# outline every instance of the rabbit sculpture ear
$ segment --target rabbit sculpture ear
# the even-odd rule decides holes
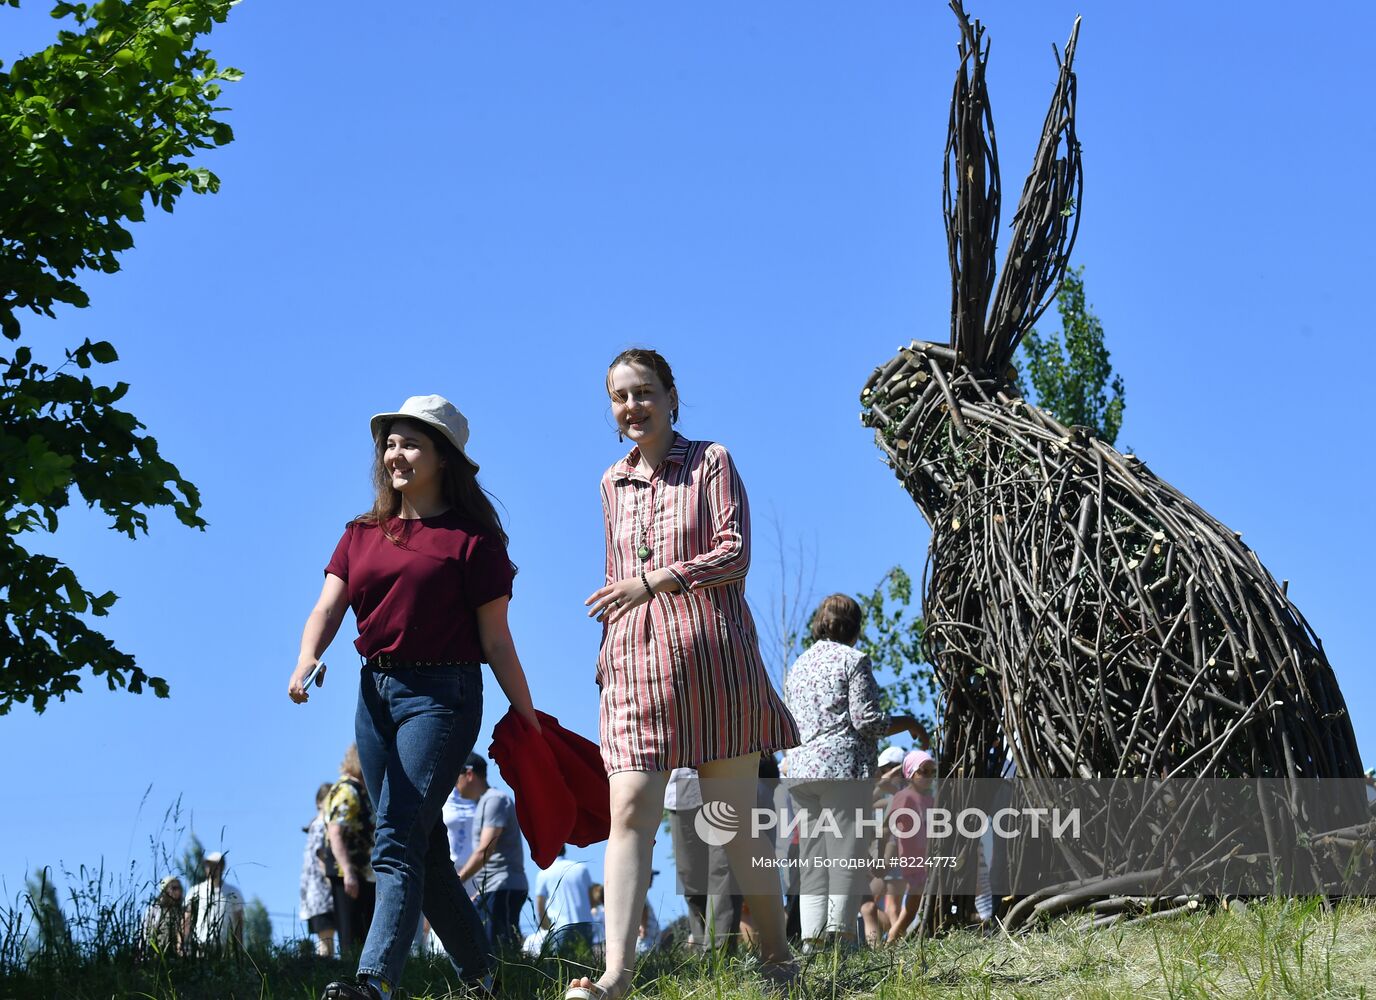
[[[1000,181],[996,143],[985,81],[985,68],[989,51],[982,24],[967,17],[960,0],[951,0],[951,7],[961,24],[960,61],[955,81],[945,153],[943,203],[953,290],[951,314],[951,344],[965,360],[982,359],[986,352],[985,322],[995,277],[995,251],[1000,212]]]
[[[982,352],[969,354],[969,362],[986,371],[1001,372],[1009,364],[1020,341],[1054,299],[1061,285],[1078,229],[1083,180],[1079,145],[1075,132],[1076,79],[1072,67],[1080,23],[1077,17],[1066,45],[1058,79],[1031,170],[1026,180],[1012,224],[1012,236],[988,320]]]
[[[953,286],[951,344],[958,356],[975,370],[1002,373],[1010,363],[1019,342],[1053,300],[1060,286],[1077,232],[1082,182],[1079,145],[1074,130],[1076,83],[1072,65],[1080,22],[1077,17],[1060,64],[1060,74],[1034,161],[1013,220],[1013,235],[1005,265],[995,290],[995,253],[1001,196],[997,148],[985,79],[988,51],[982,23],[967,16],[961,0],[949,0],[961,26],[960,61],[952,99],[944,171],[943,203]]]

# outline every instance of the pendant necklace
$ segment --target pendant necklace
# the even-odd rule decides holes
[[[635,508],[634,533],[639,542],[636,552],[637,557],[642,563],[647,562],[651,558],[652,550],[649,544],[649,533],[651,525],[653,519],[642,521],[642,504],[638,503]],[[662,492],[654,506],[654,513],[657,514],[662,504]],[[652,496],[655,490],[652,483],[648,491]],[[647,500],[645,506],[652,502]]]

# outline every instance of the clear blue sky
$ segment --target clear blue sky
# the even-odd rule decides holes
[[[81,510],[66,515],[58,538],[27,541],[68,559],[88,588],[122,596],[103,628],[173,688],[170,700],[88,689],[37,717],[26,706],[0,720],[0,751],[9,772],[0,872],[9,899],[36,865],[93,865],[148,874],[149,840],[177,798],[203,841],[230,850],[233,882],[267,902],[280,933],[295,914],[303,826],[351,735],[355,682],[349,623],[327,658],[330,683],[302,707],[284,693],[303,624],[344,521],[368,505],[368,417],[416,393],[442,392],[468,412],[483,481],[502,501],[519,566],[512,625],[539,705],[588,735],[596,732],[596,627],[581,608],[603,571],[597,477],[620,454],[602,386],[606,361],[632,342],[659,347],[675,365],[684,402],[682,430],[729,446],[749,489],[757,527],[750,600],[764,615],[777,591],[777,550],[768,519],[816,549],[816,594],[867,589],[895,562],[920,573],[929,533],[858,422],[858,391],[872,368],[912,338],[944,340],[950,291],[940,210],[942,156],[957,34],[945,4],[898,2],[376,4],[249,1],[212,38],[212,51],[247,75],[225,91],[237,142],[205,158],[224,188],[138,227],[121,274],[87,281],[93,308],[29,326],[31,340],[55,352],[89,337],[114,341],[123,358],[107,375],[133,384],[127,402],[205,496],[205,534],[157,516],[151,537],[130,543]],[[994,42],[989,79],[1009,202],[1021,187],[1055,76],[1051,43],[1063,44],[1075,13],[1085,15],[1078,64],[1086,188],[1077,260],[1128,392],[1123,445],[1247,538],[1325,640],[1368,758],[1376,763],[1376,688],[1369,666],[1372,473],[1365,452],[1370,287],[1375,9],[1369,3],[1224,5],[971,1]],[[54,33],[44,4],[0,10],[0,57],[40,48]],[[505,706],[490,683],[481,751]],[[681,911],[666,877],[654,887],[662,914]],[[574,852],[601,870],[601,848]],[[656,857],[669,876],[667,836]]]

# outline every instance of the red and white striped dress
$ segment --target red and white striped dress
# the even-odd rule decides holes
[[[776,752],[799,744],[797,726],[770,682],[758,648],[756,628],[745,599],[744,583],[750,557],[749,512],[745,489],[725,448],[717,443],[690,441],[677,434],[668,455],[649,479],[637,470],[638,449],[608,469],[600,482],[606,534],[606,583],[639,575],[640,571],[667,568],[679,582],[679,592],[661,594],[604,629],[596,675],[601,692],[600,733],[602,757],[608,773],[628,770],[663,771],[762,751]],[[644,564],[637,556],[642,530],[652,555]]]

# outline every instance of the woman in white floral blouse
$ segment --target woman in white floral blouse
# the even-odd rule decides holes
[[[802,744],[788,754],[790,791],[798,809],[808,815],[801,833],[806,834],[826,809],[834,823],[822,823],[817,836],[802,836],[799,853],[811,862],[801,870],[801,917],[803,942],[813,950],[829,939],[853,944],[859,907],[868,890],[870,872],[863,869],[839,866],[826,860],[869,858],[868,844],[856,829],[857,812],[869,813],[877,759],[877,739],[907,730],[921,743],[929,741],[926,732],[912,716],[891,716],[884,710],[869,657],[853,648],[860,635],[862,612],[856,600],[839,593],[825,598],[813,615],[810,627],[815,643],[791,666],[785,681],[785,701],[799,728]]]
[[[320,957],[333,958],[335,936],[334,907],[331,888],[323,858],[326,839],[326,823],[323,811],[324,804],[333,785],[327,782],[320,785],[315,796],[316,814],[303,830],[307,837],[300,880],[300,918],[306,922],[307,933],[316,935],[316,952]]]

